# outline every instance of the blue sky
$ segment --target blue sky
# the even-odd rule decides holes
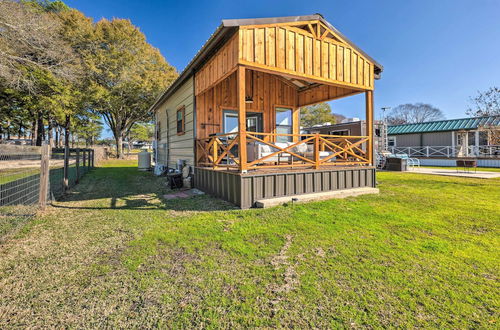
[[[375,0],[283,1],[270,0],[262,1],[225,1],[93,0],[65,0],[67,4],[98,20],[102,18],[128,18],[144,32],[149,42],[160,50],[169,63],[181,71],[220,23],[223,18],[249,18],[300,15],[320,13],[333,25],[366,52],[384,66],[383,78],[376,82],[375,103],[378,119],[380,107],[387,106],[393,107],[403,103],[423,102],[431,104],[441,109],[447,118],[463,117],[469,103],[468,99],[479,91],[500,84],[500,67],[498,57],[500,53],[500,0]],[[364,100],[362,95],[332,102],[333,111],[349,117],[364,117]]]

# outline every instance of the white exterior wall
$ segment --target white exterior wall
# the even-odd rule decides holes
[[[158,159],[157,164],[166,165],[172,168],[176,168],[177,162],[180,159],[186,160],[187,165],[194,166],[194,105],[193,76],[185,81],[183,85],[157,108],[155,114],[156,121],[159,126],[161,131],[157,142],[158,150]],[[176,118],[177,110],[183,106],[185,107],[185,133],[181,135],[177,135],[177,127]],[[169,160],[167,165],[167,153],[169,153]],[[167,143],[169,140],[169,146]]]
[[[424,158],[420,158],[420,164],[424,166],[446,166],[455,167],[456,165],[456,159],[442,159]],[[477,162],[478,167],[493,167],[500,168],[500,159],[478,159]]]

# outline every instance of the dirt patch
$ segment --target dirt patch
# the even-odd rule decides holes
[[[283,279],[283,283],[279,285],[272,285],[270,289],[275,293],[286,293],[292,291],[297,285],[299,283],[297,275],[294,264],[290,263],[289,258],[286,254],[292,243],[293,238],[290,234],[285,237],[285,243],[281,249],[278,255],[274,256],[271,261],[271,266],[272,264],[276,271],[284,267],[284,271],[282,275]]]
[[[325,251],[321,248],[316,248],[315,251],[316,255],[323,258],[323,257],[327,256],[326,255]]]

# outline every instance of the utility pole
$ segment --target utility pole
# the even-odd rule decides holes
[[[381,108],[382,112],[382,131],[381,133],[383,141],[383,150],[388,150],[388,136],[386,115],[386,111],[390,110],[392,108],[390,107],[383,107]]]

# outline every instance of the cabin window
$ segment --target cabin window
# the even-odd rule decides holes
[[[184,134],[185,132],[185,107],[183,106],[177,110],[176,118],[177,126],[177,134],[180,135]]]
[[[238,112],[229,110],[225,110],[223,111],[224,115],[224,119],[223,126],[224,133],[230,133],[237,132],[238,130]]]
[[[223,129],[224,133],[229,133],[238,132],[238,112],[233,110],[223,110]],[[248,112],[246,114],[246,130],[249,132],[262,132],[262,114],[258,113]]]
[[[479,145],[484,146],[489,145],[488,131],[480,131],[479,134]]]
[[[336,130],[330,131],[330,135],[334,135],[349,136],[350,134],[350,130],[348,129],[343,129],[341,130]]]
[[[394,147],[398,146],[396,144],[396,137],[394,136],[389,136],[388,139],[388,146],[390,147]]]
[[[281,134],[292,134],[292,109],[288,108],[277,107],[275,113],[276,111],[276,133]],[[292,141],[292,136],[277,136],[276,142],[287,142]]]
[[[469,146],[472,146],[476,144],[475,137],[475,132],[468,132],[468,141],[467,141]]]

